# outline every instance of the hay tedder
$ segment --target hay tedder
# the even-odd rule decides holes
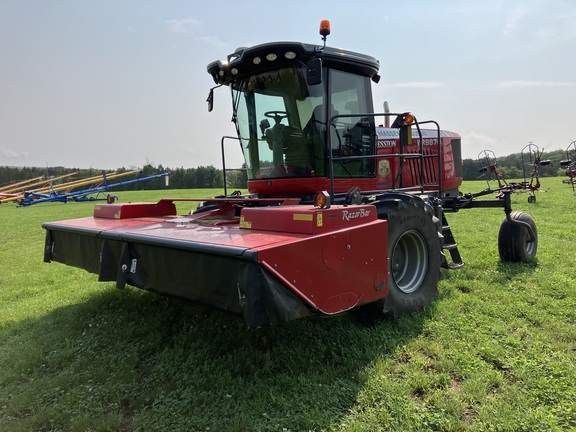
[[[536,203],[536,197],[535,192],[540,190],[539,170],[541,166],[548,166],[552,161],[542,159],[543,150],[533,143],[529,143],[522,149],[521,154],[523,181],[507,181],[497,167],[497,162],[494,152],[490,150],[484,150],[477,155],[481,166],[480,171],[480,177],[485,179],[488,183],[488,187],[482,194],[496,193],[499,198],[503,197],[505,193],[513,192],[518,193],[529,192],[528,203]],[[497,188],[491,188],[490,184],[490,180],[495,180],[497,183]]]
[[[445,214],[471,208],[501,208],[504,216],[498,235],[499,255],[503,261],[526,262],[535,258],[538,242],[536,225],[528,213],[511,211],[510,190],[504,189],[498,199],[477,200],[458,191],[463,179],[460,135],[441,129],[435,121],[420,121],[410,113],[374,113],[371,86],[379,81],[379,62],[370,56],[325,46],[330,22],[321,22],[322,45],[288,42],[269,43],[236,50],[224,61],[211,62],[206,69],[217,85],[209,91],[208,104],[212,109],[216,87],[227,87],[231,95],[237,136],[245,159],[249,194],[234,193],[202,200],[165,198],[155,203],[102,204],[95,206],[92,217],[46,223],[45,262],[55,261],[96,273],[100,281],[113,281],[119,289],[129,285],[163,295],[180,297],[242,315],[249,328],[279,323],[314,314],[333,315],[350,310],[372,317],[402,315],[428,306],[436,294],[442,268],[457,269],[464,264]],[[186,214],[177,214],[175,202],[200,202]]]
[[[567,159],[560,161],[560,166],[566,170],[565,173],[568,179],[563,180],[563,183],[571,185],[573,192],[575,191],[576,177],[576,141],[572,141],[568,146],[566,150],[566,155]]]

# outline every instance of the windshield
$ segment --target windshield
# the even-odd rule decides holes
[[[309,86],[306,82],[306,67],[299,65],[294,65],[262,73],[238,80],[232,87],[237,126],[246,163],[248,179],[321,176],[326,176],[326,144],[327,118],[337,115],[371,112],[370,102],[369,78],[336,70],[325,69],[323,83]],[[352,139],[367,142],[366,137],[349,132],[357,129],[358,118],[347,118],[339,117],[330,127],[331,152],[334,157],[354,155],[344,148]],[[355,162],[334,173],[338,176],[369,176],[373,170],[367,170],[366,163],[362,164]],[[330,111],[324,103],[326,85],[330,88]],[[363,156],[374,150],[361,145]],[[369,135],[373,130],[366,130]]]
[[[310,176],[323,175],[323,142],[313,120],[314,108],[322,104],[322,85],[308,87],[301,66],[293,66],[248,77],[233,87],[233,93],[238,129],[246,162],[249,179],[295,176]]]

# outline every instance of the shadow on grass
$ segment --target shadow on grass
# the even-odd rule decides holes
[[[518,263],[499,261],[497,268],[499,272],[504,274],[511,278],[521,275],[534,273],[539,264],[537,258],[535,258],[530,261],[526,263]]]
[[[523,263],[498,261],[495,268],[487,267],[481,268],[477,266],[473,268],[465,267],[461,270],[449,271],[443,271],[443,280],[448,281],[460,280],[460,284],[463,284],[461,291],[466,292],[470,291],[466,287],[466,281],[476,281],[481,278],[485,283],[504,284],[515,279],[534,274],[538,266],[540,265],[536,257],[529,262]]]
[[[381,321],[367,327],[348,314],[329,319],[309,318],[266,329],[246,330],[241,318],[196,305],[130,288],[123,292],[106,287],[82,303],[57,309],[42,317],[17,324],[3,331],[0,382],[0,418],[8,430],[56,429],[75,430],[89,429],[142,430],[323,430],[336,428],[344,416],[353,408],[364,383],[366,369],[379,359],[393,356],[396,349],[420,334],[424,322],[429,319],[432,309],[393,321]]]

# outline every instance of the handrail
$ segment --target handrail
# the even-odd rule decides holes
[[[443,165],[443,154],[441,130],[439,124],[435,121],[430,120],[420,122],[415,119],[414,128],[415,135],[412,139],[417,139],[418,152],[405,152],[401,142],[400,152],[388,154],[378,154],[377,146],[378,138],[377,134],[373,135],[371,143],[374,147],[372,154],[355,156],[334,156],[332,150],[333,139],[329,127],[335,127],[337,118],[371,118],[373,126],[377,117],[389,118],[404,115],[400,113],[360,113],[358,114],[340,114],[332,116],[329,120],[325,131],[328,177],[331,198],[334,202],[335,179],[334,170],[334,162],[361,160],[392,159],[399,160],[397,173],[392,182],[391,190],[402,191],[418,191],[422,193],[432,190],[437,190],[439,196],[441,195],[443,179],[442,171]],[[435,132],[433,136],[435,141],[436,153],[425,154],[424,137],[421,126],[432,123]],[[224,144],[227,139],[240,141],[239,137],[223,136],[221,140],[221,146],[224,188],[224,196],[227,197],[227,171],[246,170],[246,168],[230,169],[226,168]],[[417,160],[419,171],[419,184],[414,184],[410,186],[403,186],[405,169],[416,169],[413,163],[406,163],[411,160]],[[437,158],[437,164],[435,174],[431,169],[426,170],[426,160]],[[426,175],[427,171],[431,178],[437,177],[435,182],[426,185]],[[427,164],[429,168],[433,164]],[[338,136],[338,140],[343,139]]]
[[[384,159],[399,159],[399,169],[393,182],[392,187],[393,190],[413,191],[418,190],[422,193],[431,188],[437,188],[439,195],[442,190],[442,177],[443,157],[441,136],[441,132],[439,124],[433,120],[420,122],[416,121],[414,125],[418,135],[414,138],[418,139],[419,153],[405,153],[401,142],[400,152],[386,155],[378,154],[375,147],[374,154],[370,155],[334,157],[332,153],[332,138],[329,129],[330,126],[335,126],[335,120],[339,118],[358,118],[395,117],[403,114],[400,113],[364,113],[362,114],[341,114],[332,116],[327,123],[328,129],[326,132],[328,169],[328,173],[331,199],[334,200],[334,162],[358,160]],[[419,163],[420,185],[416,185],[403,187],[403,177],[406,161],[411,159],[418,159]],[[437,154],[424,154],[424,139],[420,126],[427,124],[434,124],[436,132],[436,144]],[[424,160],[438,158],[437,173],[437,183],[426,185]],[[377,136],[375,136],[375,141],[374,145],[377,145]]]
[[[241,140],[237,137],[229,136],[223,136],[221,139],[221,152],[222,162],[223,180],[224,192],[224,196],[227,196],[227,181],[226,174],[227,170],[226,167],[225,155],[224,144],[226,139],[230,139],[239,141]],[[240,169],[234,169],[234,171],[238,170],[242,170]]]

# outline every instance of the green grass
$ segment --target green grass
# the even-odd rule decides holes
[[[45,204],[24,208],[0,204],[0,431],[504,431],[576,430],[576,269],[574,265],[576,198],[559,177],[541,180],[548,193],[538,193],[536,204],[527,204],[527,194],[513,196],[513,209],[528,211],[537,222],[540,243],[536,261],[528,264],[501,263],[498,258],[497,233],[503,214],[501,209],[470,209],[447,215],[466,265],[459,271],[445,271],[439,296],[427,310],[393,321],[381,321],[367,328],[348,314],[329,319],[310,318],[249,332],[239,317],[135,289],[117,290],[112,283],[97,283],[95,275],[56,263],[43,263],[43,222],[91,215],[93,203]],[[212,196],[222,191],[118,192],[121,201],[154,201],[161,197]],[[475,192],[486,186],[480,182],[467,182],[462,192]],[[180,212],[187,212],[193,205],[180,202]]]

